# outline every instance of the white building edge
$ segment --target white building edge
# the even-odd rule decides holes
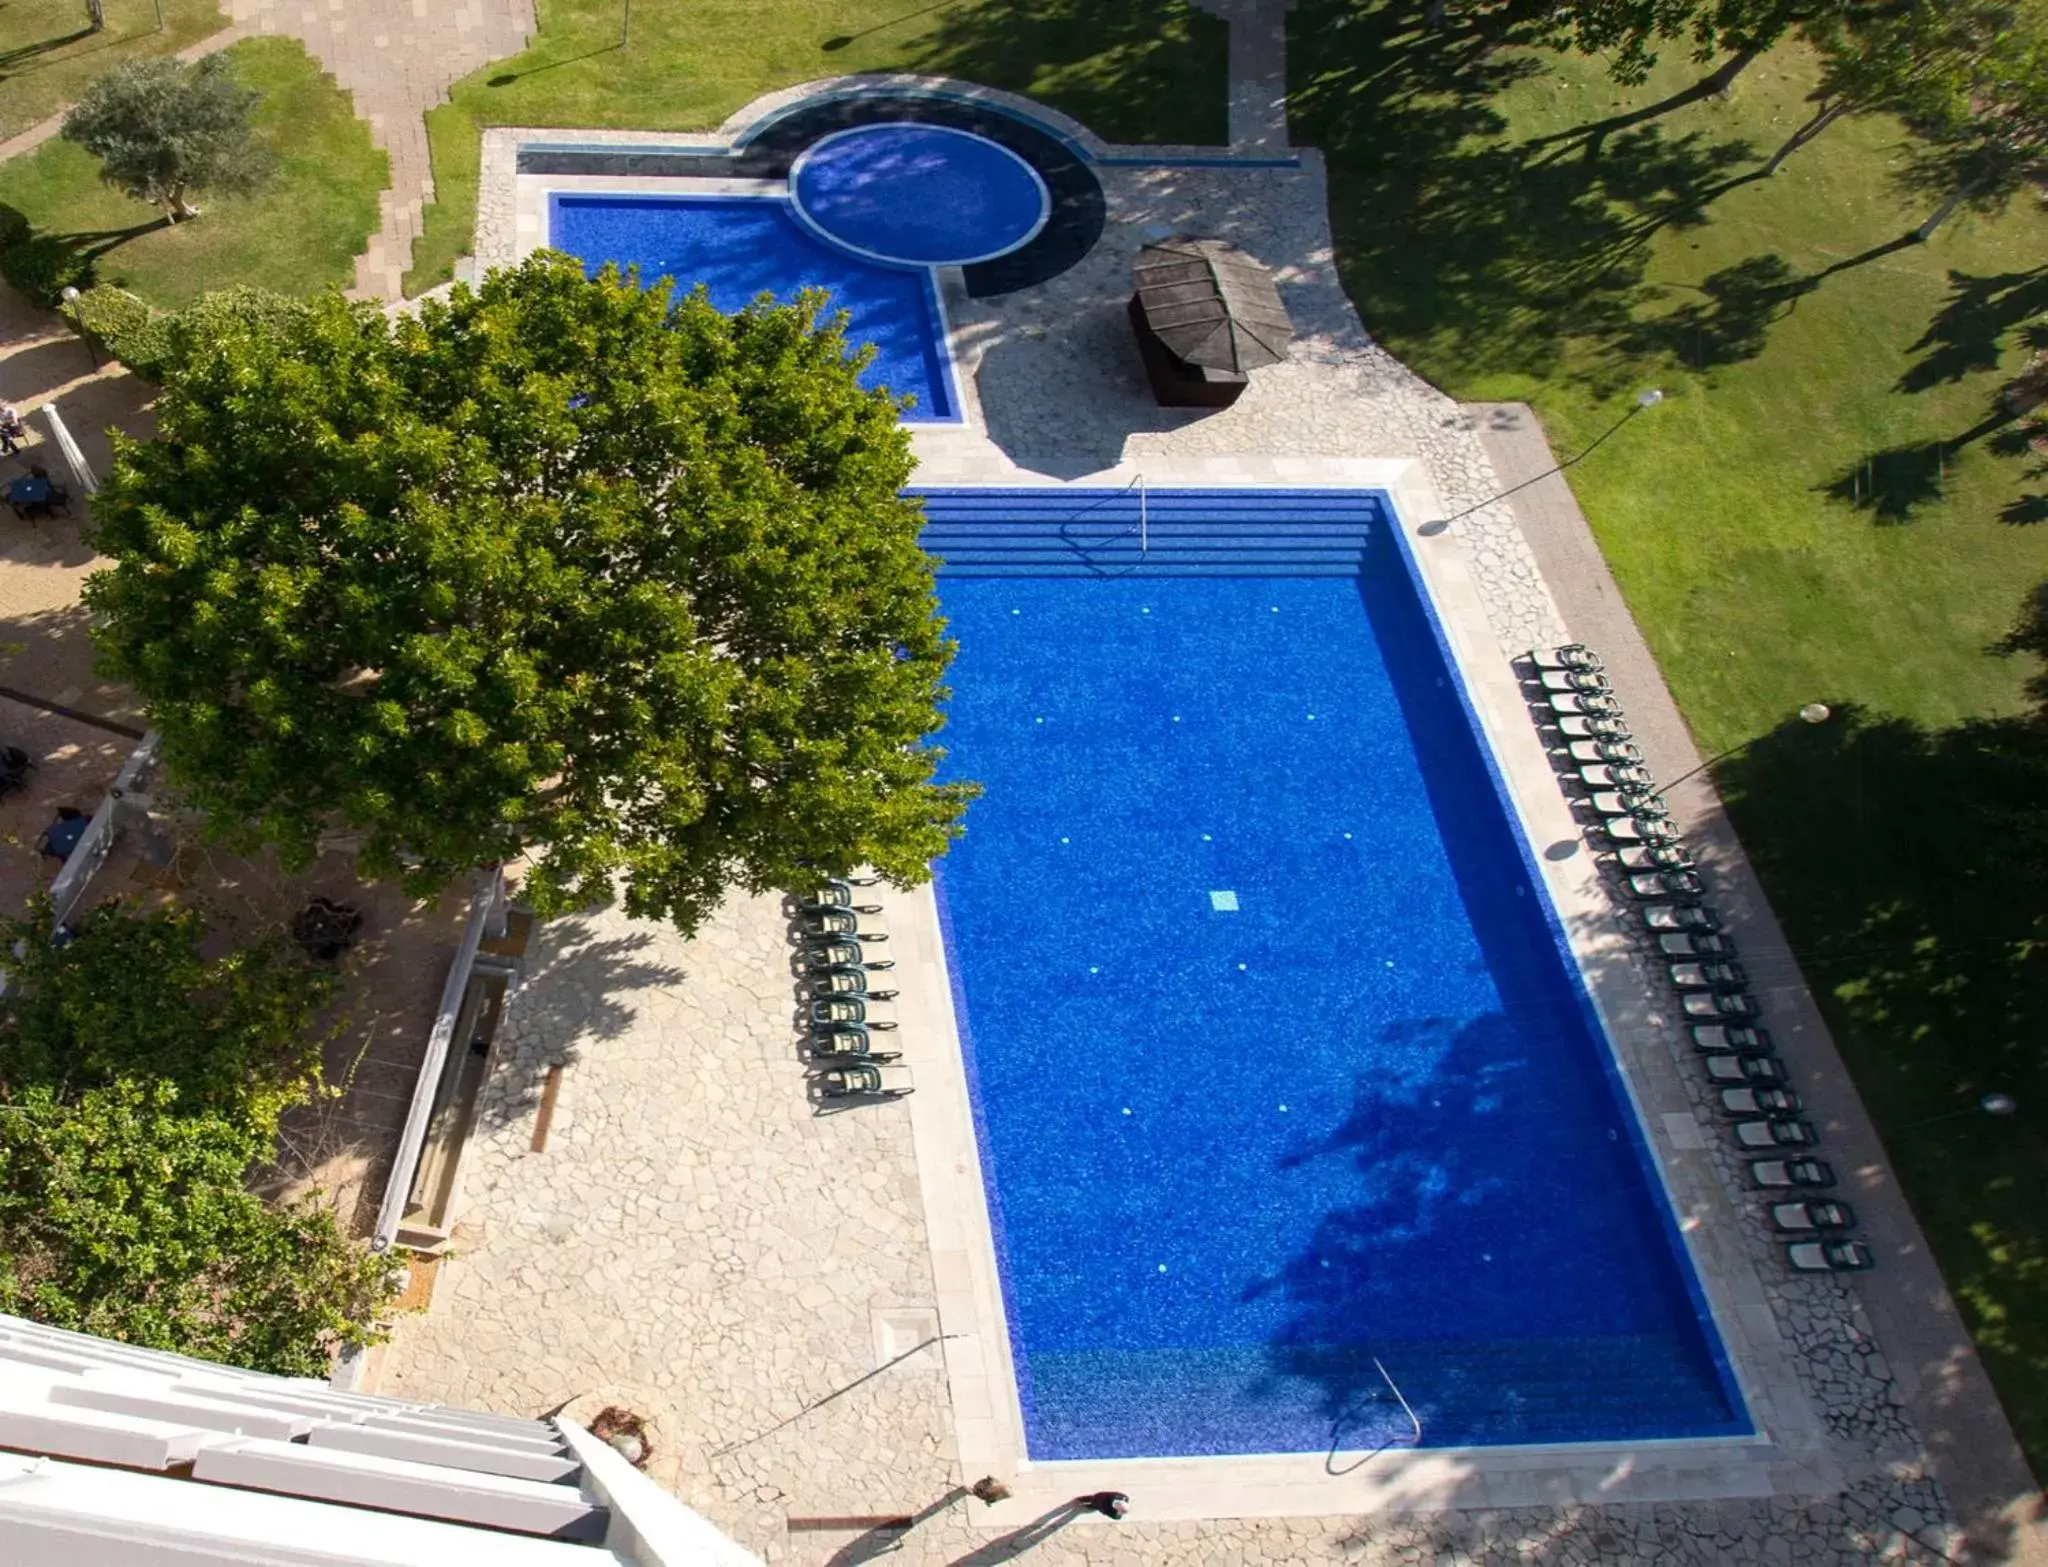
[[[640,1473],[610,1446],[566,1420],[531,1420],[336,1391],[325,1381],[265,1375],[47,1327],[0,1314],[0,1567],[193,1567],[200,1563],[462,1567],[484,1563],[518,1567],[762,1567],[759,1560]]]

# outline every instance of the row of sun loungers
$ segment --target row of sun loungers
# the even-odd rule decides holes
[[[900,1099],[914,1091],[909,1067],[899,1064],[901,1052],[886,1048],[898,1027],[894,1009],[897,992],[886,978],[895,961],[887,955],[888,933],[878,903],[863,901],[876,878],[830,879],[798,907],[798,923],[804,975],[807,1048],[817,1070],[812,1081],[820,1099],[852,1101]]]
[[[1748,1157],[1752,1183],[1766,1195],[1766,1215],[1795,1272],[1848,1272],[1874,1265],[1870,1247],[1845,1235],[1857,1222],[1849,1205],[1817,1195],[1836,1184],[1832,1168],[1809,1153],[1820,1141],[1760,1019],[1762,1010],[1719,915],[1708,903],[1699,870],[1655,785],[1597,655],[1581,643],[1531,651],[1524,676],[1533,709],[1556,735],[1552,757],[1615,890],[1623,896],[1630,933],[1648,944],[1675,992],[1688,1034],[1734,1144]]]

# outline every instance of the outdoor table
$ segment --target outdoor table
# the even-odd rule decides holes
[[[49,480],[32,473],[27,473],[6,487],[7,504],[19,510],[25,506],[47,506],[49,502]]]

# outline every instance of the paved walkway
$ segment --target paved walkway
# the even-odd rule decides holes
[[[1288,149],[1286,42],[1287,14],[1295,8],[1296,0],[1191,0],[1195,6],[1224,20],[1230,27],[1228,73],[1230,146],[1241,153],[1281,153]]]
[[[934,1349],[933,1290],[910,1127],[901,1105],[814,1116],[791,1020],[795,1002],[788,920],[776,898],[732,899],[697,941],[610,910],[550,922],[532,952],[533,974],[507,1010],[462,1177],[464,1210],[428,1316],[405,1320],[378,1373],[381,1391],[441,1387],[474,1409],[545,1411],[606,1383],[645,1388],[679,1442],[680,1493],[753,1549],[775,1547],[790,1513],[854,1516],[917,1508],[950,1488],[953,1456],[945,1376]],[[564,1068],[545,1150],[534,1151],[534,1112],[550,1066]]]
[[[422,211],[435,195],[423,113],[443,101],[454,81],[493,60],[519,51],[536,27],[532,0],[346,0],[227,0],[241,32],[296,36],[354,97],[356,109],[391,159],[391,184],[380,199],[380,227],[357,262],[356,296],[397,300],[422,224]]]

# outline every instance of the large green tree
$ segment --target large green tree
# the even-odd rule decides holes
[[[173,221],[197,215],[189,196],[206,191],[240,195],[261,187],[274,174],[276,158],[255,136],[250,115],[261,95],[237,81],[227,55],[214,53],[189,66],[166,56],[129,61],[96,78],[63,120],[62,135],[100,159],[104,180],[139,200],[164,207]]]
[[[270,1160],[279,1114],[314,1091],[318,1073],[313,1019],[332,994],[334,981],[274,941],[206,957],[207,922],[190,911],[142,915],[110,905],[62,947],[52,942],[47,908],[0,931],[13,950],[0,1009],[0,1310],[140,1344],[287,1374],[320,1375],[335,1347],[372,1341],[392,1292],[389,1261],[346,1237],[317,1198],[273,1207],[250,1190],[250,1177]]]
[[[1908,135],[1895,179],[1908,194],[1933,203],[1932,211],[1912,237],[1923,241],[1959,207],[1995,212],[2048,177],[2048,12],[2035,0],[1862,0],[1816,13],[1802,29],[1822,62],[1811,114],[1779,147],[1761,170],[1768,175],[1843,117],[1884,113],[1902,124]]]
[[[106,663],[147,697],[173,774],[220,829],[270,841],[295,860],[342,822],[363,835],[363,868],[430,887],[467,868],[528,854],[526,893],[544,912],[589,902],[623,877],[629,909],[695,928],[732,884],[765,891],[866,862],[902,885],[921,880],[952,837],[972,789],[934,783],[942,679],[953,650],[936,615],[932,566],[917,544],[921,510],[899,494],[914,464],[892,400],[857,384],[864,362],[816,297],[728,314],[544,252],[398,320],[336,298],[169,335],[156,440],[118,443],[113,474],[95,502],[99,547],[115,561],[87,589]]]

